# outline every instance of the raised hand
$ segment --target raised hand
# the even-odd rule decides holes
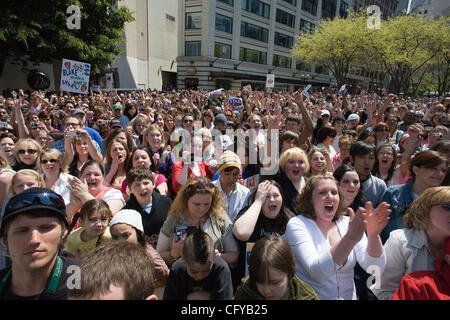
[[[368,236],[373,235],[378,235],[384,228],[387,224],[389,220],[389,216],[392,211],[388,208],[390,208],[390,204],[383,202],[374,210],[371,202],[369,201],[366,205],[366,228]]]
[[[356,243],[360,241],[363,235],[366,228],[366,209],[359,207],[356,213],[350,208],[348,208],[350,219],[347,235],[351,239]]]

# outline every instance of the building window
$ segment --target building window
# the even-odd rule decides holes
[[[311,65],[306,63],[302,61],[297,61],[296,64],[296,70],[311,72],[312,68]]]
[[[185,81],[185,89],[188,89],[197,90],[198,88],[199,79],[197,78],[186,78]]]
[[[233,0],[217,0],[219,1],[230,5],[233,6],[234,2]]]
[[[302,0],[302,10],[303,10],[315,16],[317,15],[317,10],[318,0]]]
[[[191,13],[186,13],[185,28],[186,29],[201,29],[201,17],[202,13],[200,12],[189,12]]]
[[[297,4],[297,0],[282,0],[284,1],[291,4],[291,5],[296,6]]]
[[[340,5],[339,13],[340,17],[347,18],[348,16],[349,5],[346,2],[342,1]]]
[[[255,14],[263,17],[269,19],[270,15],[270,5],[258,0],[242,0],[242,10],[244,10]]]
[[[337,5],[336,0],[322,0],[322,19],[334,19]]]
[[[277,9],[276,14],[276,21],[280,23],[291,27],[294,28],[295,24],[295,16],[279,9]]]
[[[185,56],[200,56],[201,54],[201,41],[186,41],[185,44]]]
[[[307,21],[303,19],[300,19],[300,29],[301,33],[305,33],[309,32],[309,33],[313,34],[315,29],[315,25],[311,22]]]
[[[315,73],[327,75],[329,75],[329,72],[327,67],[322,65],[317,65],[315,69]]]
[[[240,60],[254,63],[265,64],[267,63],[267,54],[266,52],[262,52],[255,50],[241,47],[240,50]]]
[[[293,44],[294,38],[290,36],[276,32],[275,31],[274,44],[276,45],[291,49],[293,46]]]
[[[277,55],[274,54],[273,57],[273,61],[272,65],[277,67],[286,68],[291,68],[291,65],[292,59],[288,57]]]
[[[223,88],[225,90],[230,90],[231,86],[230,85],[230,80],[222,79],[216,79],[215,83],[215,87],[218,88]]]
[[[245,22],[241,22],[241,36],[242,36],[258,40],[264,42],[268,42],[268,29],[264,28]]]
[[[231,59],[231,45],[215,42],[214,49],[214,56],[217,57]]]
[[[232,33],[233,21],[234,20],[230,17],[225,16],[220,14],[216,14],[215,27],[216,30],[225,32],[230,33]]]

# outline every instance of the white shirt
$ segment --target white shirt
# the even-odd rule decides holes
[[[238,214],[242,208],[247,205],[247,201],[250,194],[250,190],[246,187],[240,184],[241,183],[236,183],[236,189],[231,192],[231,195],[227,196],[227,194],[222,190],[220,182],[220,178],[213,182],[218,188],[222,193],[225,201],[225,212],[226,210],[233,224]]]
[[[396,290],[400,284],[402,276],[417,271],[436,271],[434,264],[434,259],[428,248],[428,243],[426,235],[423,230],[405,228],[392,231],[388,239],[384,245],[385,252],[387,259],[386,267],[384,271],[381,275],[381,281],[371,286],[371,289],[378,299],[383,300],[391,299]]]
[[[337,286],[339,280],[339,296],[347,300],[356,300],[356,291],[354,283],[354,267],[357,261],[365,271],[370,266],[377,266],[382,274],[386,263],[386,257],[384,253],[379,257],[371,257],[367,252],[367,238],[365,233],[362,238],[355,246],[350,253],[345,263],[341,266],[336,264],[333,259],[330,252],[331,247],[326,239],[316,224],[314,220],[299,215],[289,220],[284,237],[291,246],[294,252],[296,264],[296,273],[299,278],[312,286],[322,300],[329,300],[338,298],[338,291]],[[348,232],[349,217],[345,216],[336,221],[337,226],[342,237]]]

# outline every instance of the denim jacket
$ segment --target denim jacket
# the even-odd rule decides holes
[[[388,223],[381,233],[380,235],[383,243],[388,239],[391,231],[404,228],[404,224],[403,217],[406,210],[410,207],[412,203],[415,199],[412,189],[412,187],[414,180],[410,180],[407,184],[388,187],[383,196],[381,202],[386,202],[390,204],[392,212],[390,215],[390,219]]]

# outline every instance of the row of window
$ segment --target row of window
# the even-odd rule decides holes
[[[256,14],[264,17],[269,19],[270,13],[270,5],[263,2],[259,0],[242,0],[242,9]],[[322,0],[322,18],[328,18],[333,19],[335,16],[337,5],[337,0]],[[319,0],[302,0],[301,9],[306,12],[316,17],[317,12],[318,4]],[[345,2],[341,1],[339,12],[340,17],[347,17],[348,13],[347,13],[349,5]],[[218,0],[218,1],[234,6],[234,1],[232,0]],[[297,6],[297,0],[282,0],[294,6]],[[278,8],[277,10],[277,16],[278,14]]]
[[[216,14],[215,25],[215,29],[223,32],[232,33],[233,25],[233,18],[219,14]],[[185,27],[186,30],[201,29],[201,20],[202,12],[191,12],[187,13],[186,12]],[[276,22],[286,25],[293,28],[295,27],[295,16],[281,10],[277,9],[276,14]],[[241,34],[247,32],[248,25],[252,24],[245,22],[241,22]],[[314,24],[303,19],[300,19],[300,30],[304,31],[303,30],[305,24],[308,24],[314,26]],[[260,29],[265,29],[260,27],[252,25],[251,29],[259,28]],[[310,29],[314,30],[314,27],[309,27],[308,32]],[[251,33],[254,31],[248,31]],[[265,32],[263,31],[257,31],[260,32]],[[254,36],[249,36],[252,38]]]
[[[268,53],[252,49],[240,47],[239,58],[242,61],[261,64],[267,64],[267,54]],[[214,56],[217,57],[231,59],[232,46],[224,43],[215,42],[214,49]],[[201,41],[186,41],[185,46],[185,56],[201,56]],[[291,68],[292,62],[292,58],[274,54],[273,57],[272,65],[283,68]],[[296,64],[296,69],[309,72],[312,70],[311,65],[298,61]],[[316,73],[327,73],[323,66],[316,67]]]

